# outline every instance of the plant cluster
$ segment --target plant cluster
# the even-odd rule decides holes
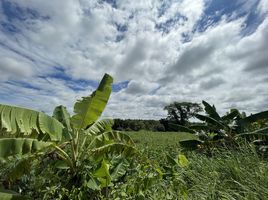
[[[0,157],[9,169],[2,171],[1,180],[5,190],[0,192],[0,198],[13,198],[24,193],[22,189],[19,195],[8,191],[25,173],[32,173],[35,177],[40,175],[51,177],[53,180],[37,180],[40,187],[46,185],[50,190],[38,191],[39,194],[43,194],[45,199],[53,199],[57,198],[62,199],[72,199],[72,194],[79,199],[95,198],[94,197],[102,194],[106,197],[109,193],[109,188],[125,174],[127,169],[130,165],[132,155],[136,152],[133,142],[129,136],[123,133],[112,130],[113,120],[107,119],[98,120],[107,103],[111,93],[113,78],[106,73],[97,89],[89,97],[84,97],[75,103],[74,108],[74,116],[70,115],[64,106],[59,106],[55,108],[52,118],[44,113],[23,108],[5,105],[0,105],[0,114],[1,118],[0,128],[1,132],[0,147]],[[32,164],[35,166],[34,170],[30,170]],[[11,161],[15,157],[16,161]],[[11,162],[13,166],[8,165]],[[33,197],[38,194],[32,194]]]
[[[206,115],[196,114],[195,115],[196,118],[203,122],[202,124],[194,125],[184,126],[177,124],[169,124],[179,131],[188,133],[189,137],[180,141],[181,145],[187,148],[191,148],[195,149],[199,148],[207,150],[210,153],[215,148],[224,146],[228,148],[231,147],[236,147],[241,141],[245,139],[255,145],[259,151],[264,152],[268,149],[268,142],[267,138],[268,134],[268,111],[265,111],[247,116],[243,113],[241,113],[236,109],[231,109],[229,113],[227,113],[223,116],[219,115],[214,105],[212,106],[204,100],[203,103],[205,109]]]

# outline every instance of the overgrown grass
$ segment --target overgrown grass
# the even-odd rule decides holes
[[[185,137],[185,133],[167,132],[154,132],[144,131],[141,131],[137,132],[127,132],[132,138],[136,144],[139,150],[146,154],[151,159],[161,161],[165,158],[165,154],[169,154],[174,156],[180,152],[179,141],[181,139]]]
[[[260,200],[268,199],[268,162],[260,157],[251,146],[244,144],[237,150],[232,150],[220,149],[211,157],[195,152],[187,152],[185,153],[189,161],[189,166],[185,168],[179,167],[179,166],[174,169],[172,176],[157,180],[152,188],[147,191],[146,198],[153,199],[209,199],[213,200],[222,199],[235,200],[239,199]],[[137,143],[137,147],[147,154],[150,159],[158,160],[163,172],[169,164],[165,155],[169,154],[173,157],[181,152],[178,142],[178,138],[183,137],[183,134],[177,133],[156,133],[143,131],[141,132],[131,132],[129,133]]]

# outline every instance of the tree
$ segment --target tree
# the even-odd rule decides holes
[[[177,124],[185,126],[189,121],[190,118],[194,117],[197,113],[202,111],[203,110],[200,104],[196,103],[188,102],[174,102],[164,107],[164,110],[167,110],[168,112],[167,120],[171,121],[175,121]]]

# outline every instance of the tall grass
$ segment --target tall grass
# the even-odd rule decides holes
[[[242,200],[246,199],[251,200],[263,200],[268,199],[268,161],[260,157],[250,145],[244,144],[239,149],[234,150],[220,149],[216,151],[212,157],[196,152],[185,152],[190,164],[187,168],[177,167],[172,177],[159,180],[153,186],[147,193],[147,199],[185,199],[208,200],[226,199],[227,200]],[[137,144],[140,149],[146,149],[145,153],[152,159],[156,159],[162,167],[163,172],[168,164],[165,158],[165,154],[170,154],[173,156],[181,151],[177,142],[176,139],[184,136],[179,133],[165,133],[139,132],[133,133],[130,134],[138,144]]]
[[[186,180],[187,193],[190,199],[263,199],[268,199],[268,165],[267,161],[260,159],[258,155],[249,147],[240,147],[242,148],[238,151],[225,150],[216,154],[211,158],[204,155],[193,153],[188,157],[191,163],[189,168],[182,173],[183,179]]]

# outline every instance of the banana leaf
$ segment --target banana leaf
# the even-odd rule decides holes
[[[56,119],[60,122],[61,122],[64,127],[63,132],[63,137],[67,140],[73,139],[72,138],[72,131],[70,119],[70,115],[67,110],[65,106],[59,105],[61,106],[57,106],[54,110],[53,113],[53,117]]]
[[[7,158],[11,156],[28,154],[29,153],[35,153],[49,147],[53,145],[53,143],[51,142],[47,142],[39,141],[35,139],[25,138],[2,138],[4,139],[0,139],[0,158],[4,158],[3,159]]]
[[[84,130],[85,134],[90,135],[98,135],[104,132],[112,131],[112,127],[114,123],[115,122],[111,119],[103,119],[101,120],[100,120],[96,122],[90,126],[85,131]]]
[[[103,146],[104,144],[119,143],[123,143],[127,145],[134,145],[134,143],[130,136],[121,132],[117,131],[112,131],[108,132],[105,132],[95,137],[94,138],[91,142],[88,147],[89,149],[96,148]]]
[[[260,112],[249,116],[244,118],[240,120],[239,119],[239,123],[242,125],[245,125],[255,122],[259,120],[266,119],[268,119],[268,110],[266,111]]]
[[[196,114],[195,117],[200,120],[208,123],[209,124],[215,125],[216,126],[222,129],[224,129],[229,128],[229,127],[223,124],[215,119],[208,116],[200,115],[201,114]]]
[[[74,111],[75,115],[71,117],[71,123],[73,127],[79,130],[84,129],[95,122],[101,115],[109,99],[112,89],[112,85],[113,79],[110,75],[106,74],[105,74],[98,87],[96,91],[94,91],[91,95],[87,97],[83,97],[82,100],[78,100],[75,104],[74,107]]]
[[[62,136],[63,125],[58,121],[52,117],[49,116],[44,113],[24,108],[14,106],[4,105],[0,104],[0,135],[6,132],[12,135],[19,136],[32,136],[34,132],[38,134],[36,135],[41,135],[48,134],[51,140],[56,141],[61,140]]]
[[[216,120],[221,120],[221,118],[217,112],[216,113],[216,109],[213,105],[213,107],[208,103],[206,101],[202,101],[203,104],[205,108],[206,113],[210,116],[208,117],[210,117]]]
[[[225,121],[226,120],[232,120],[240,114],[238,110],[237,109],[233,109],[235,110],[231,110],[233,111],[231,112],[230,113],[225,115],[226,116],[221,117],[223,118],[221,119]]]

